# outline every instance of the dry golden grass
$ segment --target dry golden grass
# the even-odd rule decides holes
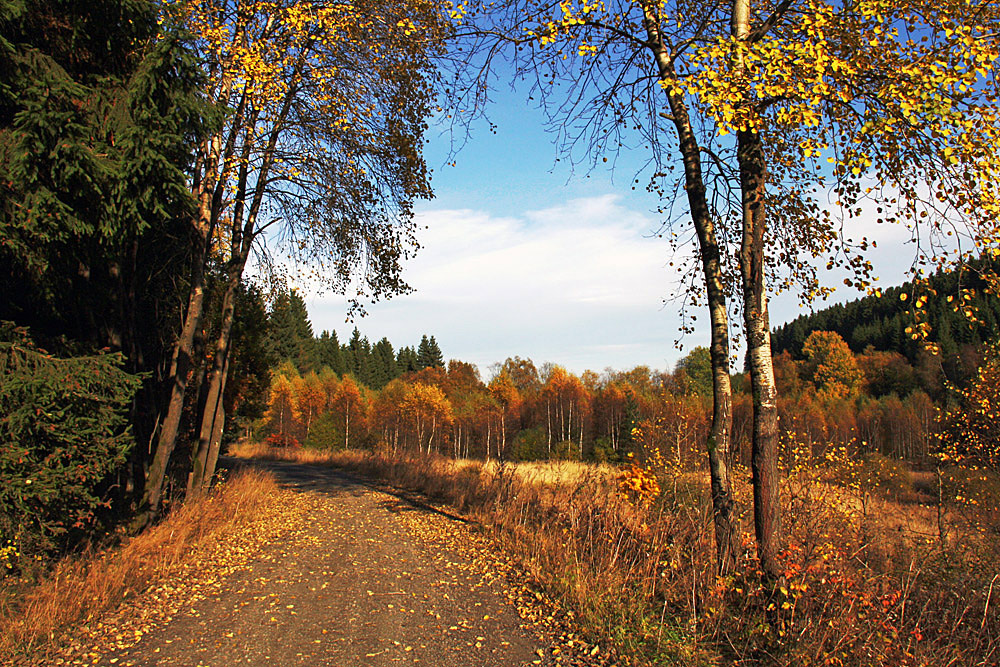
[[[539,461],[537,462],[521,462],[512,464],[516,473],[526,484],[575,486],[584,481],[591,482],[595,476],[606,482],[614,483],[618,474],[617,468],[607,464],[591,464],[574,461],[557,461],[547,462]]]
[[[116,548],[67,558],[58,563],[42,580],[21,591],[12,599],[5,594],[0,611],[0,663],[6,664],[16,656],[24,656],[57,639],[69,626],[85,622],[116,606],[125,598],[136,595],[154,583],[178,571],[200,545],[216,541],[223,535],[251,520],[267,507],[277,489],[273,476],[257,471],[242,471],[198,501],[181,506],[160,523]]]
[[[940,540],[933,508],[832,483],[828,474],[809,467],[786,481],[782,496],[787,551],[782,555],[786,575],[781,585],[764,585],[756,571],[750,509],[752,504],[748,470],[734,470],[735,491],[741,512],[742,543],[737,575],[719,579],[713,567],[714,547],[707,474],[677,470],[660,480],[661,494],[650,506],[635,503],[619,491],[616,468],[567,462],[512,464],[352,452],[267,451],[248,447],[239,453],[293,460],[317,460],[424,493],[479,520],[527,570],[573,611],[599,642],[611,642],[638,664],[897,665],[996,665],[1000,656],[1000,585],[994,577],[1000,557],[1000,533],[990,504],[972,520],[959,521],[959,508],[947,509],[948,539]]]
[[[613,465],[584,463],[577,461],[564,460],[506,463],[502,464],[507,471],[512,471],[523,481],[528,484],[574,486],[585,480],[590,481],[596,476],[607,482],[614,482],[619,471]],[[227,454],[239,458],[284,461],[313,464],[326,464],[341,467],[359,466],[370,457],[368,453],[358,450],[324,450],[302,447],[274,447],[258,442],[241,441],[230,448]],[[446,466],[457,471],[472,468],[480,469],[491,474],[496,474],[501,464],[493,459],[487,462],[475,460],[441,458]]]
[[[239,458],[297,462],[316,464],[329,463],[335,460],[341,452],[300,447],[274,447],[258,442],[241,441],[229,447],[228,454]]]

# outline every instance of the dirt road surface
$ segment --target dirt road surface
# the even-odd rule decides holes
[[[260,462],[294,493],[284,493],[286,507],[275,507],[278,527],[222,546],[208,558],[220,567],[201,567],[176,581],[165,583],[129,602],[107,618],[94,619],[47,664],[212,667],[239,665],[307,665],[349,667],[404,665],[491,667],[522,665],[608,665],[614,662],[598,647],[584,642],[542,594],[531,588],[482,533],[459,518],[411,497],[329,468],[292,463]]]

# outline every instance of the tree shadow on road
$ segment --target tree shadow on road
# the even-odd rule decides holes
[[[382,500],[381,505],[393,513],[412,512],[421,512],[437,514],[452,521],[468,524],[474,522],[433,505],[420,493],[394,487],[386,483],[325,465],[254,459],[243,459],[231,457],[220,457],[220,467],[231,473],[243,468],[251,468],[269,472],[275,476],[279,485],[292,490],[324,493],[329,495],[362,494],[371,491],[377,491],[391,496],[397,500]]]

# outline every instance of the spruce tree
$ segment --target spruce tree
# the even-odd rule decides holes
[[[146,381],[124,413],[131,415],[131,436],[147,443],[162,412],[159,380],[169,363],[179,310],[196,253],[190,247],[188,222],[195,208],[187,177],[194,148],[219,116],[204,100],[202,73],[183,38],[168,23],[157,25],[158,3],[135,0],[98,0],[86,2],[0,2],[0,319],[31,327],[47,349],[72,356],[104,347],[123,352],[125,370],[146,373]],[[146,448],[134,448],[131,452],[135,486],[141,487],[147,470]],[[122,468],[115,489],[128,489],[127,472]],[[62,464],[75,467],[80,462],[67,455]]]
[[[403,347],[398,351],[396,359],[398,374],[403,374],[419,370],[417,352],[411,347]]]
[[[318,362],[312,328],[304,301],[295,290],[281,291],[274,301],[269,317],[269,336],[274,354],[281,361],[289,361],[302,373],[314,370]]]
[[[434,336],[432,335],[429,340],[429,347],[428,345],[430,360],[430,367],[445,369],[445,363],[442,352]]]
[[[342,348],[344,354],[346,371],[352,374],[356,380],[371,387],[371,346],[367,338],[362,336],[356,326],[347,345]]]
[[[372,348],[372,383],[370,387],[380,389],[399,374],[392,345],[388,339],[384,337]]]
[[[418,369],[431,368],[429,367],[444,368],[444,362],[442,353],[433,336],[430,337],[423,335],[417,350],[417,365]]]
[[[345,371],[344,363],[341,351],[341,347],[336,332],[324,330],[316,343],[317,355],[317,360],[321,367],[327,367],[338,375],[342,375]]]

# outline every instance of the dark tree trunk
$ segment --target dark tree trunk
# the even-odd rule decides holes
[[[693,130],[684,94],[676,85],[677,75],[659,30],[658,17],[653,3],[643,2],[644,25],[661,80],[667,83],[666,92],[684,166],[686,193],[699,244],[711,322],[711,353],[713,386],[713,416],[707,446],[709,460],[714,523],[719,573],[730,573],[735,567],[736,517],[727,464],[729,456],[732,410],[729,358],[728,318],[720,253],[713,216],[708,205],[700,160],[701,150]]]
[[[205,183],[203,187],[197,188],[199,209],[193,226],[195,247],[188,301],[182,329],[174,345],[168,377],[169,395],[166,412],[157,436],[152,462],[145,477],[145,483],[138,513],[133,523],[133,529],[138,530],[149,524],[158,514],[166,471],[178,437],[187,388],[194,359],[195,340],[202,318],[205,294],[205,266],[213,229],[211,199],[212,190],[211,183]]]
[[[229,368],[229,356],[227,355],[222,376],[223,380],[222,388],[220,394],[220,399],[217,405],[211,444],[209,451],[208,461],[206,469],[206,475],[203,481],[203,488],[206,492],[210,485],[216,469],[221,446],[221,441],[224,429],[225,421],[225,409],[222,397],[224,394]]]
[[[751,467],[753,478],[754,520],[760,566],[766,577],[775,578],[781,575],[777,557],[781,547],[781,520],[779,500],[777,394],[772,363],[763,248],[766,223],[765,189],[766,185],[766,167],[760,134],[755,131],[745,130],[737,132],[743,206],[743,230],[740,254],[740,264],[744,302],[744,317],[747,336],[747,350],[751,380],[753,416]]]
[[[228,356],[232,328],[235,311],[235,298],[242,272],[242,265],[237,269],[230,269],[222,304],[222,319],[219,333],[214,346],[212,367],[209,374],[209,383],[199,428],[199,435],[192,470],[187,491],[189,497],[196,497],[204,491],[214,474],[214,464],[209,466],[210,454],[213,447],[218,451],[218,445],[213,441],[217,422],[223,410],[222,402],[228,364]]]

